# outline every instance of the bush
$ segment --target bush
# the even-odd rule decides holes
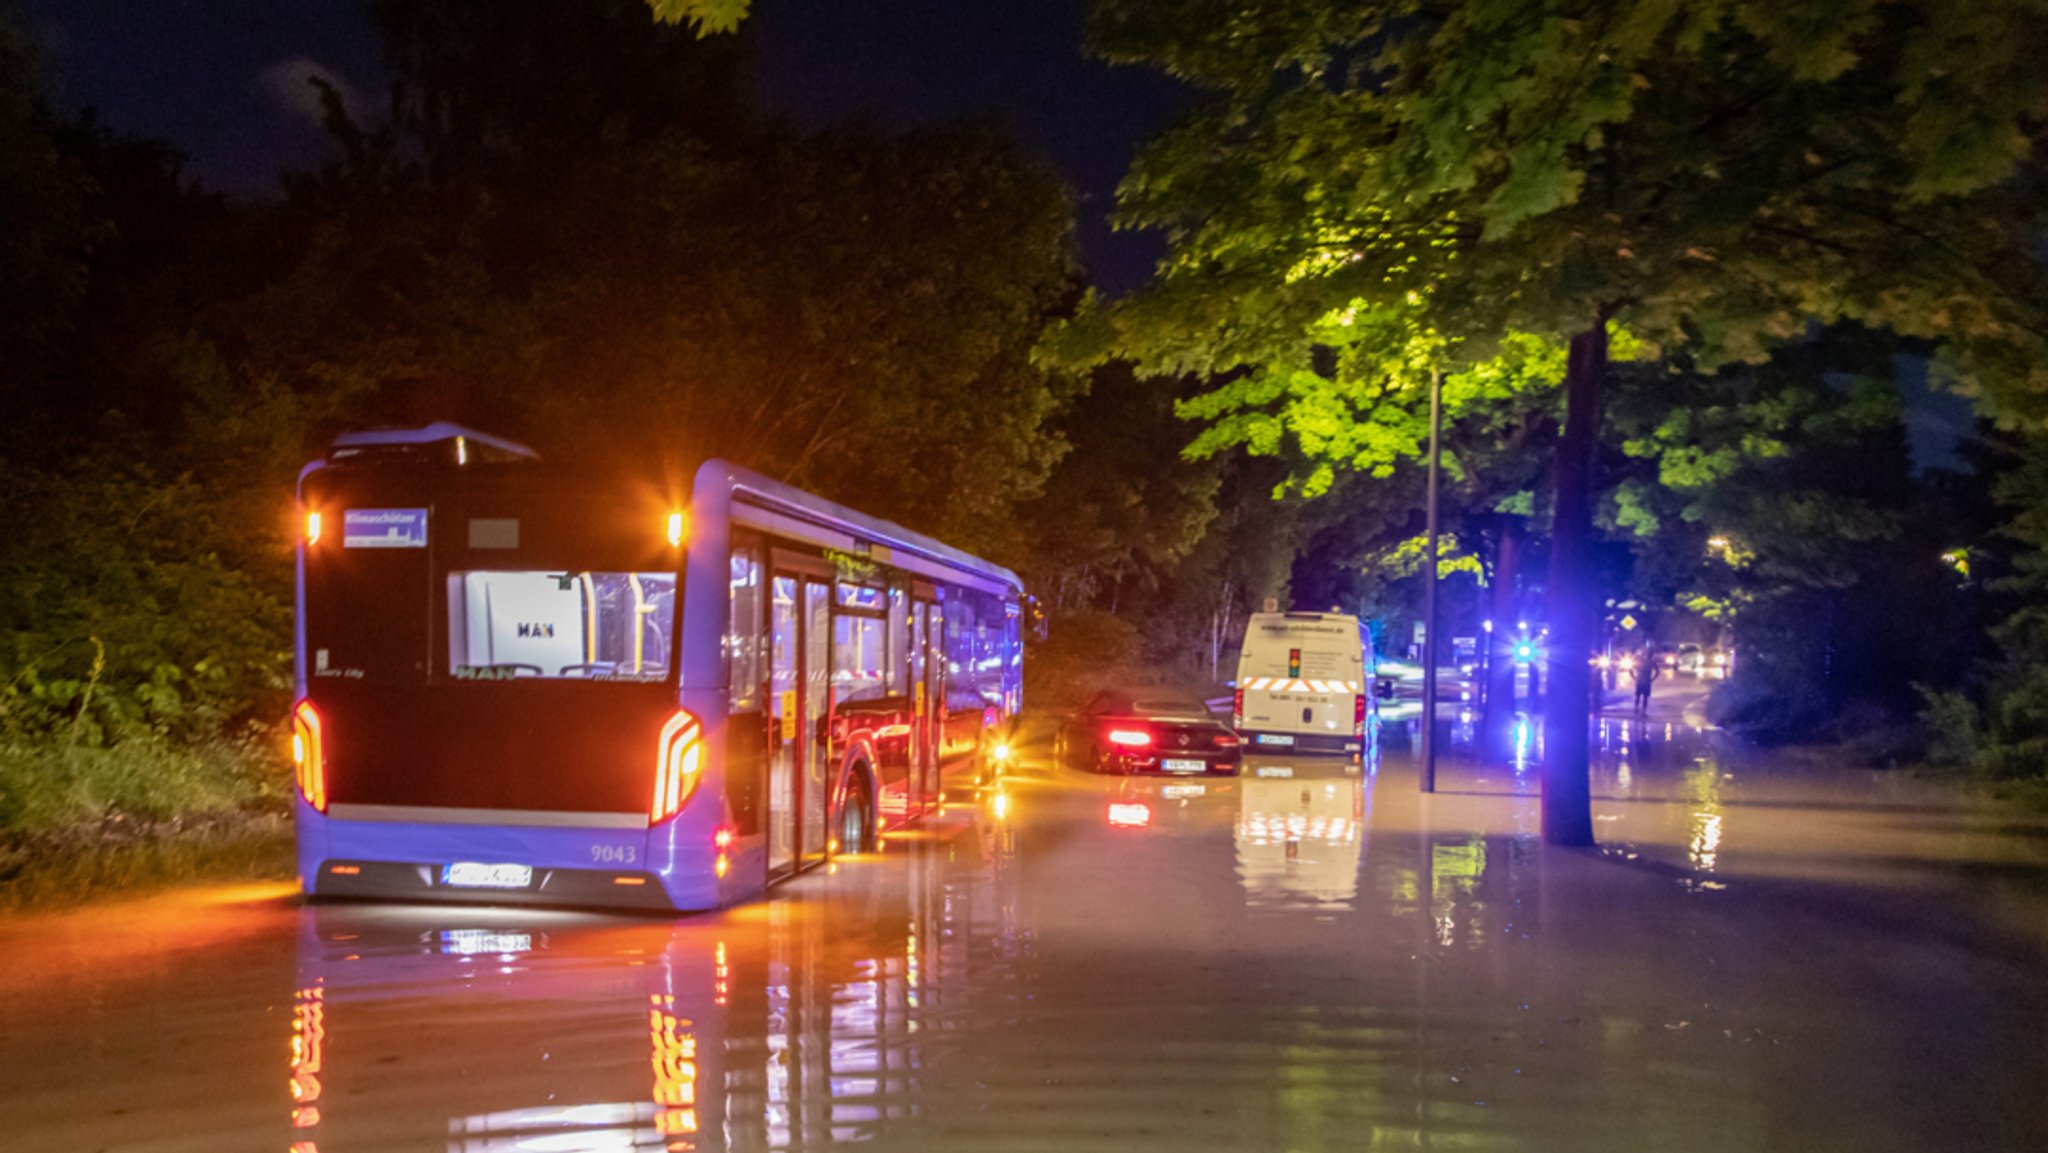
[[[1142,641],[1138,628],[1129,621],[1109,613],[1089,612],[1059,618],[1052,621],[1048,640],[1030,647],[1025,664],[1025,700],[1031,709],[1053,709],[1073,707],[1097,691],[1129,675],[1140,664]]]
[[[213,814],[258,810],[283,810],[290,786],[290,773],[273,736],[254,733],[241,740],[215,740],[188,747],[151,735],[103,746],[88,743],[10,738],[0,740],[0,845],[16,845],[82,828],[125,823],[154,824]]]

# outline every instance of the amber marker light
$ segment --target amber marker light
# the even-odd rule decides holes
[[[299,787],[309,804],[317,811],[324,812],[327,804],[324,783],[324,761],[325,745],[320,715],[310,700],[300,700],[293,710],[292,750]]]

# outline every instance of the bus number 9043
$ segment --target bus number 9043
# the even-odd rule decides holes
[[[593,862],[605,864],[631,864],[637,862],[637,848],[633,846],[605,845],[594,845],[589,848]]]

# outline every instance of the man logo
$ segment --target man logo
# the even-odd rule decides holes
[[[551,623],[534,623],[522,622],[517,625],[517,636],[523,639],[527,638],[550,639],[555,636],[555,626]]]

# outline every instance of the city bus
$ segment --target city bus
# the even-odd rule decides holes
[[[1012,571],[716,458],[697,469],[685,501],[651,478],[546,465],[525,445],[440,422],[421,428],[346,433],[300,474],[293,726],[299,880],[308,895],[697,910],[726,907],[833,856],[872,850],[881,832],[919,819],[982,775],[1022,703],[1021,584]]]

